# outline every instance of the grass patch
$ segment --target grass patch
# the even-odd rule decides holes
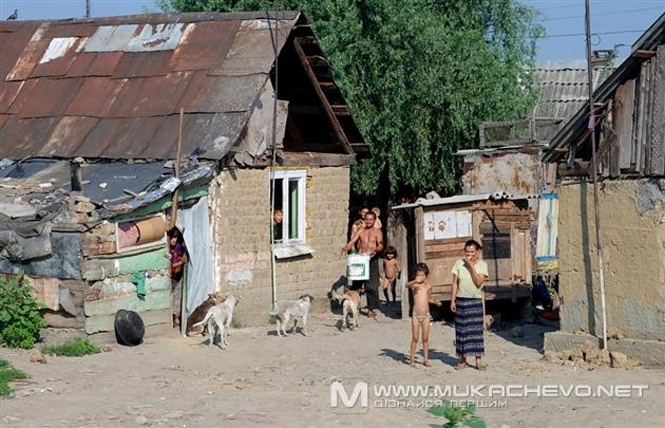
[[[97,354],[102,352],[101,348],[95,345],[87,338],[79,338],[79,339],[59,345],[45,347],[40,351],[45,354],[60,356],[82,356],[92,354]]]
[[[230,323],[231,328],[238,329],[242,328],[243,326],[242,320],[241,322],[240,320],[233,318],[231,324]]]
[[[271,314],[269,317],[268,323],[271,325],[273,325],[277,324],[277,318],[276,316]]]
[[[5,360],[0,359],[0,398],[8,398],[12,396],[14,390],[8,383],[15,380],[25,379],[29,376],[27,374],[13,367]]]

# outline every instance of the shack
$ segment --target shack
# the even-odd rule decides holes
[[[511,196],[501,192],[491,194],[463,195],[441,198],[418,199],[415,203],[400,205],[393,208],[388,220],[388,243],[396,247],[404,274],[400,280],[403,286],[413,275],[413,268],[417,262],[426,262],[430,270],[429,280],[433,287],[433,296],[443,301],[450,301],[452,285],[451,269],[456,260],[464,256],[464,245],[467,240],[474,239],[482,244],[482,257],[489,265],[489,280],[484,288],[485,300],[516,299],[529,296],[531,292],[532,258],[532,240],[530,231],[534,223],[533,213],[529,206],[529,196]],[[408,291],[402,287],[402,314],[410,314]]]

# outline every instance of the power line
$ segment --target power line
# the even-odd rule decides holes
[[[593,33],[592,36],[607,35],[623,34],[636,33],[644,33],[645,30],[619,30],[621,31],[597,32]],[[541,36],[539,38],[543,39],[552,38],[576,37],[581,36],[586,36],[586,33],[577,33],[573,34],[557,34]],[[529,38],[535,38],[533,37],[526,37]]]
[[[623,11],[619,11],[594,14],[594,17],[600,16],[621,15],[646,11],[656,10],[660,10],[665,11],[665,6],[661,6],[659,7],[655,7]],[[574,16],[566,16],[564,17],[546,18],[539,21],[543,22],[547,22],[560,20],[573,19],[583,19],[585,16],[576,15]]]

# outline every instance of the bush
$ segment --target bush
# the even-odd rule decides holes
[[[476,409],[474,405],[464,406],[459,406],[454,404],[449,401],[446,401],[444,406],[434,406],[429,408],[427,412],[433,415],[446,418],[449,421],[442,425],[431,424],[431,428],[461,428],[465,427],[472,428],[485,428],[486,426],[485,422],[479,417],[474,414]]]
[[[0,360],[0,398],[6,398],[11,397],[14,391],[9,385],[9,382],[14,380],[25,379],[28,377],[27,374],[21,371],[14,368],[5,360]]]
[[[62,356],[80,356],[100,353],[102,352],[101,348],[95,345],[87,338],[79,338],[79,339],[59,345],[43,347],[42,353],[51,355]]]
[[[41,306],[30,294],[30,287],[22,275],[19,279],[0,279],[0,342],[9,347],[31,349],[39,339],[39,334],[44,325],[43,319],[39,312]]]

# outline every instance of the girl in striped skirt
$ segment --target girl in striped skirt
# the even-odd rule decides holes
[[[481,358],[484,353],[482,287],[488,276],[488,266],[486,262],[479,259],[481,246],[476,240],[469,240],[464,245],[465,258],[457,261],[451,271],[453,275],[451,305],[451,309],[455,314],[455,333],[456,353],[460,358],[460,362],[454,369],[459,370],[469,367],[467,363],[467,357],[475,356],[477,370],[485,370],[485,366],[481,363]]]

